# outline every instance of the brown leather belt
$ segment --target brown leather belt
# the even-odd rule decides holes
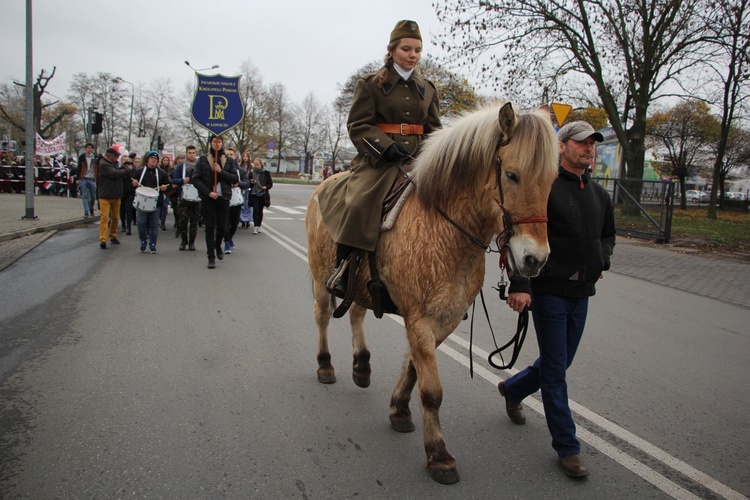
[[[391,134],[408,135],[424,135],[424,126],[422,125],[405,123],[399,124],[384,124],[381,123],[374,125],[379,129],[385,133]]]

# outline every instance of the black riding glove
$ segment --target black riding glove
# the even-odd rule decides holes
[[[391,146],[389,146],[381,156],[381,158],[384,162],[391,163],[397,162],[401,160],[410,156],[410,152],[404,147],[399,144],[394,142]]]

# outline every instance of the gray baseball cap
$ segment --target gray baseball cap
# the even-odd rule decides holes
[[[582,141],[587,138],[592,136],[598,142],[603,142],[604,139],[601,133],[595,131],[593,127],[588,123],[584,121],[576,121],[567,124],[558,131],[558,140],[564,142],[571,138],[576,141]]]

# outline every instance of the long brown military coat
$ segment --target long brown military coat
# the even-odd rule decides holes
[[[386,134],[377,128],[375,124],[423,124],[425,135],[441,127],[437,92],[433,84],[425,79],[415,69],[408,81],[404,81],[395,70],[391,69],[389,78],[380,89],[375,82],[375,73],[366,75],[357,82],[348,121],[349,136],[358,152],[352,161],[350,174],[334,177],[326,182],[319,193],[318,198],[324,221],[333,240],[342,244],[371,251],[375,249],[380,222],[381,205],[394,181],[398,171],[395,163],[381,162],[381,156],[395,141],[415,156],[424,136],[414,135]]]

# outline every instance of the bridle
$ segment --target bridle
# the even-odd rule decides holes
[[[469,238],[473,244],[477,245],[488,253],[500,253],[499,266],[502,272],[507,269],[507,252],[510,251],[509,243],[510,239],[514,234],[513,225],[536,223],[546,223],[548,220],[546,215],[542,216],[537,216],[514,220],[510,213],[506,208],[504,204],[504,195],[502,179],[502,160],[498,155],[495,162],[496,186],[499,196],[499,207],[502,213],[503,230],[497,236],[495,240],[497,250],[493,249],[487,244],[464,228],[441,209],[436,207],[437,212],[461,232]],[[507,144],[507,141],[503,141],[500,145],[501,147]]]
[[[495,167],[496,185],[499,195],[499,207],[502,213],[503,230],[497,235],[495,242],[498,250],[493,249],[464,228],[437,206],[437,211],[449,222],[472,241],[472,243],[480,247],[488,253],[496,252],[500,254],[499,265],[501,272],[500,281],[495,289],[499,292],[499,296],[503,300],[507,299],[506,291],[507,283],[505,276],[507,269],[507,254],[510,250],[509,241],[514,234],[513,225],[549,222],[546,215],[514,220],[504,204],[504,196],[502,178],[502,159],[496,155]],[[480,289],[480,297],[496,349],[488,355],[488,363],[496,369],[509,369],[515,364],[526,336],[528,325],[528,306],[519,313],[516,332],[509,342],[498,348],[481,288]],[[502,352],[512,346],[513,350],[510,361],[506,364],[502,356]],[[473,328],[474,308],[472,308],[470,335],[470,346],[473,345]],[[470,347],[470,373],[473,378],[473,358]],[[501,365],[495,362],[493,358],[499,355],[502,361]],[[504,140],[497,149],[508,143]]]

